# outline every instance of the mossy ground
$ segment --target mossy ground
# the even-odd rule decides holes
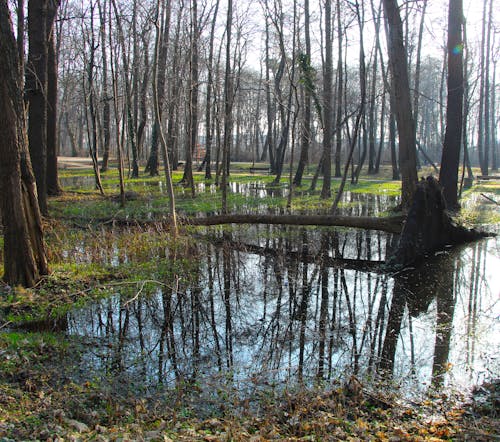
[[[326,385],[283,391],[270,390],[254,400],[252,406],[227,391],[209,416],[197,417],[191,403],[196,400],[196,387],[191,385],[179,386],[153,401],[135,393],[115,395],[105,383],[77,375],[82,343],[57,333],[28,332],[18,326],[50,318],[56,320],[68,310],[109,295],[117,285],[134,288],[148,279],[162,280],[174,274],[189,278],[191,229],[174,242],[166,229],[155,224],[141,225],[141,221],[159,219],[167,215],[168,201],[162,188],[163,176],[127,180],[127,190],[135,195],[122,209],[114,196],[118,195],[118,180],[115,170],[104,174],[105,198],[93,189],[91,170],[62,170],[61,179],[73,178],[75,184],[66,185],[64,195],[50,199],[50,219],[46,221],[45,231],[52,273],[32,290],[0,285],[0,440],[212,440],[217,441],[314,440],[393,440],[489,440],[499,432],[496,405],[480,409],[470,404],[470,399],[458,396],[431,396],[417,403],[407,404],[389,389],[371,390],[365,385],[355,395],[341,385]],[[472,225],[500,223],[500,212],[491,200],[499,201],[500,185],[496,182],[481,182],[465,192],[461,218]],[[267,197],[253,197],[230,193],[229,206],[235,211],[245,205],[245,210],[257,211],[262,208],[285,209],[287,202],[286,195],[280,193],[287,185],[272,185],[273,176],[250,174],[245,171],[230,175],[233,182],[242,184],[255,183],[269,190]],[[220,194],[207,187],[193,199],[188,190],[176,185],[178,211],[189,216],[220,210]],[[301,187],[293,190],[292,211],[324,211],[330,207],[331,201],[320,201],[319,192],[309,192],[310,180],[306,179]],[[399,183],[366,175],[355,185],[348,184],[348,191],[392,196],[399,193]],[[136,220],[138,225],[111,231],[108,226],[118,219]],[[195,183],[205,183],[202,174],[195,174]],[[117,249],[126,251],[126,256],[114,253]],[[182,174],[176,173],[173,180],[179,181]],[[333,192],[340,184],[334,180]],[[163,250],[163,257],[158,258],[158,250]],[[77,181],[87,181],[83,187]]]

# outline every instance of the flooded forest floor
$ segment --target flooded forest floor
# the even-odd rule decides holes
[[[0,441],[20,440],[211,441],[432,441],[443,440],[488,441],[500,439],[499,277],[500,243],[497,237],[435,254],[421,267],[396,274],[385,273],[382,265],[397,237],[385,233],[333,227],[245,225],[211,226],[182,226],[179,240],[172,240],[166,219],[168,203],[162,177],[127,180],[127,204],[119,207],[117,174],[111,171],[104,175],[105,197],[95,192],[92,174],[86,169],[61,170],[64,193],[49,200],[50,217],[44,222],[51,274],[32,290],[0,284]],[[288,198],[288,185],[272,185],[272,176],[232,173],[228,202],[230,213],[326,214],[332,201],[321,201],[308,180]],[[399,183],[363,176],[358,184],[349,186],[339,207],[343,216],[388,216],[398,203]],[[500,222],[500,182],[491,180],[477,183],[464,193],[460,223],[498,233]],[[181,216],[198,217],[221,213],[219,189],[196,175],[195,199],[188,188],[176,187],[177,207]]]

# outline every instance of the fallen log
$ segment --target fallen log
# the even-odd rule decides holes
[[[178,221],[180,225],[203,226],[209,226],[229,224],[269,224],[278,225],[346,227],[382,231],[397,234],[401,233],[405,215],[397,215],[386,217],[373,217],[361,216],[357,217],[325,215],[282,215],[260,214],[228,214],[226,215],[216,215],[204,217],[196,217],[178,216]],[[77,227],[86,228],[90,224],[102,224],[116,226],[146,226],[151,225],[168,227],[171,222],[170,216],[159,219],[152,219],[144,220],[128,218],[114,217],[83,219],[79,217],[65,217],[64,219],[71,222]]]
[[[260,214],[229,214],[195,218],[187,217],[179,217],[180,222],[184,224],[200,226],[206,226],[228,224],[267,224],[290,225],[305,225],[346,227],[385,231],[391,233],[400,233],[405,218],[402,214],[388,217],[371,217],[363,216],[357,217],[325,215],[282,215]]]

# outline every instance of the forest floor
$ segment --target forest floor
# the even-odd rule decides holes
[[[73,232],[76,218],[84,224],[103,216],[115,216],[119,212],[114,201],[104,200],[93,191],[82,194],[76,190],[51,200],[52,220],[47,221],[49,252],[53,274],[33,289],[12,288],[0,283],[0,441],[36,440],[65,441],[73,440],[118,441],[315,441],[489,441],[500,440],[500,382],[487,383],[467,392],[432,392],[409,400],[393,386],[370,385],[354,377],[344,382],[324,383],[320,385],[263,390],[259,397],[246,399],[232,391],[217,392],[218,399],[200,414],[197,405],[200,386],[186,383],[161,394],[138,394],[134,391],[122,391],[111,388],[112,382],[87,378],[80,365],[85,344],[57,333],[43,331],[37,321],[53,312],[62,312],[99,295],[95,289],[110,281],[126,281],[130,277],[140,278],[140,268],[103,269],[92,266],[84,268],[65,263],[60,243],[79,240],[79,234]],[[498,202],[500,186],[497,181],[476,186],[473,197],[479,201],[473,212],[466,212],[464,218],[474,223],[498,223],[498,206],[479,195],[485,193]],[[180,197],[180,205],[185,204],[184,210],[196,213],[203,209]],[[130,214],[140,217],[145,213],[131,203]],[[69,177],[80,174],[79,164],[70,166]],[[140,241],[131,242],[129,247],[148,246]],[[116,190],[116,181],[109,185]],[[134,191],[145,187],[141,183]],[[306,199],[298,204],[308,204]]]
[[[316,388],[305,388],[265,394],[253,404],[243,403],[229,393],[201,417],[197,417],[193,405],[197,398],[192,386],[179,387],[170,399],[145,397],[140,395],[112,395],[106,386],[90,380],[78,382],[70,381],[80,350],[74,343],[63,342],[53,335],[40,333],[22,334],[9,333],[0,335],[0,441],[39,440],[62,441],[74,440],[117,441],[390,441],[493,441],[499,439],[500,431],[498,416],[500,401],[500,383],[484,385],[470,394],[431,394],[417,401],[404,400],[396,393],[381,389],[377,390],[366,387],[353,378],[345,385],[326,385]]]

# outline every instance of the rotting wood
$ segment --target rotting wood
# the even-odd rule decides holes
[[[469,229],[456,223],[447,210],[441,186],[434,177],[430,176],[425,179],[421,179],[414,194],[411,206],[396,249],[392,256],[388,258],[388,267],[398,270],[421,260],[433,253],[446,247],[461,244],[494,235],[490,233]]]

